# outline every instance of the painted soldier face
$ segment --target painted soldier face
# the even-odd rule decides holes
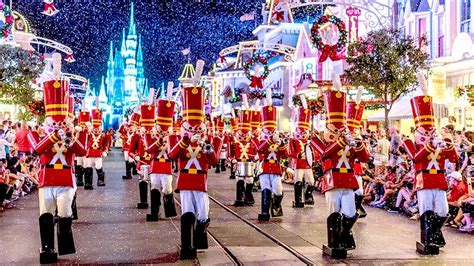
[[[237,139],[242,142],[247,142],[251,140],[251,132],[243,133],[243,132],[239,130],[237,133]]]
[[[424,145],[428,144],[430,140],[434,137],[435,137],[435,129],[427,130],[426,129],[422,127],[418,127],[415,131],[414,133],[415,143],[417,144]]]
[[[182,125],[181,126],[181,135],[182,137],[186,136],[190,138],[195,135],[200,135],[201,139],[205,139],[206,133],[206,125],[203,123],[202,122],[195,125],[194,126],[189,123],[190,122],[184,121]]]
[[[293,134],[294,138],[300,140],[307,140],[309,137],[309,131],[307,130],[297,129]]]

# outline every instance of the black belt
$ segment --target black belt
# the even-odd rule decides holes
[[[207,171],[192,169],[191,170],[191,171],[196,171],[195,173],[198,174],[207,174]],[[188,169],[182,169],[181,168],[180,173],[190,173],[190,169],[189,171]]]
[[[434,170],[435,169],[431,170],[426,169],[421,171],[424,173],[433,174],[445,174],[445,170],[436,170],[436,173],[430,172]]]
[[[345,170],[341,171],[341,169],[337,168],[332,168],[333,173],[334,172],[345,173],[352,173],[354,172],[353,169],[349,168],[345,168]]]
[[[55,168],[55,165],[47,164],[48,165],[43,165],[42,168]],[[62,169],[69,169],[72,167],[68,165],[61,165],[62,167]]]

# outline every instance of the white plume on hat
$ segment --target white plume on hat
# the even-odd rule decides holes
[[[256,99],[255,103],[254,104],[254,109],[257,110],[258,110],[260,106],[260,102],[261,100],[260,99]]]
[[[169,81],[167,85],[167,99],[170,100],[172,99],[173,91],[174,84],[173,81]]]
[[[201,79],[205,62],[202,60],[198,60],[196,64],[196,68],[194,77],[193,78],[194,85],[197,85]]]
[[[154,88],[150,88],[148,98],[148,104],[153,104],[153,102],[155,98],[156,94],[155,94],[157,90]]]
[[[339,74],[338,74],[334,72],[332,75],[332,78],[333,86],[336,90],[340,90],[341,86],[342,87]]]
[[[307,101],[305,95],[301,94],[300,93],[300,98],[302,106],[304,109],[308,109]]]
[[[56,80],[60,79],[61,74],[61,70],[62,64],[61,66],[62,60],[62,58],[60,53],[54,53],[52,54],[53,64],[52,62],[53,68],[53,75]]]
[[[417,78],[421,91],[423,94],[424,95],[428,95],[428,88],[425,76],[421,71],[417,73]]]
[[[249,107],[248,98],[246,94],[242,94],[242,105],[245,109],[249,109]]]
[[[355,104],[360,104],[361,101],[364,88],[363,86],[358,86],[358,89],[355,101],[357,103]]]
[[[266,105],[272,105],[272,90],[269,88],[267,88],[266,91]]]

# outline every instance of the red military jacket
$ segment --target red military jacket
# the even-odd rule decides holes
[[[311,167],[308,163],[305,156],[305,151],[306,145],[310,145],[307,140],[303,139],[301,140],[293,138],[291,138],[289,144],[289,156],[294,159],[295,159],[296,163],[296,169],[310,169]]]
[[[129,157],[134,158],[134,157],[138,152],[139,142],[141,138],[139,134],[137,133],[130,133],[128,135],[126,143],[127,145],[125,150],[128,151],[129,155]]]
[[[230,152],[230,156],[235,159],[239,162],[249,162],[254,161],[257,151],[255,147],[252,142],[253,141],[242,141],[234,140],[231,147]]]
[[[415,186],[417,190],[426,189],[436,189],[447,190],[448,186],[445,175],[445,161],[448,160],[453,163],[458,161],[459,157],[452,144],[450,144],[447,148],[443,149],[434,147],[430,144],[415,146],[411,140],[405,140],[404,144],[407,149],[409,155],[413,160],[416,173]]]
[[[57,133],[53,133],[43,138],[40,142],[34,135],[30,139],[34,144],[34,152],[40,156],[40,162],[41,168],[39,174],[39,187],[50,187],[54,186],[67,187],[73,187],[74,183],[74,156],[85,156],[86,151],[81,143],[73,139],[70,147],[66,147],[61,141]]]
[[[162,139],[153,138],[151,134],[146,134],[145,138],[145,142],[147,147],[147,151],[151,156],[151,168],[150,173],[157,174],[165,174],[172,175],[172,161],[169,157],[169,151],[170,147],[169,136]]]
[[[109,144],[106,138],[104,133],[94,134],[95,133],[90,133],[88,134],[87,149],[86,147],[87,151],[86,157],[91,157],[95,158],[102,157],[102,154],[104,151],[107,152],[109,148]]]
[[[270,139],[267,140],[262,140],[258,149],[259,157],[262,162],[262,174],[275,174],[280,175],[282,174],[281,169],[280,161],[284,158],[288,157],[287,144],[283,144],[277,145]]]
[[[214,152],[208,154],[204,153],[201,146],[196,143],[191,143],[189,138],[185,137],[180,140],[172,149],[169,155],[172,160],[178,161],[178,168],[179,170],[177,182],[177,190],[183,190],[200,191],[207,192],[207,172],[210,165],[215,165],[217,162],[217,154],[219,154],[222,144],[222,140],[219,138],[213,142]]]
[[[359,186],[354,174],[354,167],[356,157],[361,162],[367,162],[369,158],[369,154],[364,143],[358,143],[357,147],[352,147],[341,137],[335,142],[326,145],[316,136],[311,141],[313,146],[319,152],[323,151],[322,162],[322,166],[324,174],[322,188],[323,192],[338,188],[351,189],[358,189]]]
[[[118,130],[122,143],[122,150],[125,151],[126,151],[125,142],[126,144],[128,133],[126,129],[126,125],[125,124],[121,124]]]

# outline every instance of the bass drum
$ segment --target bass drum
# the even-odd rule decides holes
[[[307,144],[305,147],[305,158],[307,162],[310,167],[313,167],[314,161],[314,155],[313,150],[311,146],[312,145]]]
[[[255,164],[251,162],[238,162],[237,165],[237,176],[244,177],[249,177],[254,176],[254,172]]]

